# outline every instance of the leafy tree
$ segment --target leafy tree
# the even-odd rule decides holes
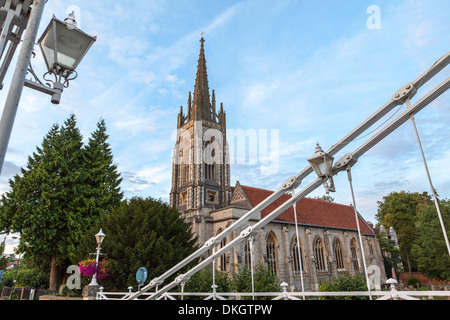
[[[413,193],[402,191],[400,192],[392,192],[387,196],[383,197],[383,201],[378,201],[378,211],[376,217],[379,223],[387,227],[393,226],[397,234],[400,251],[405,258],[410,272],[412,271],[415,263],[411,256],[411,251],[414,241],[417,237],[417,230],[415,226],[418,204],[431,204],[431,197],[426,192],[422,193]]]
[[[49,278],[48,274],[40,270],[36,269],[32,269],[25,267],[21,265],[18,270],[16,267],[5,272],[2,285],[5,286],[11,287],[14,285],[14,280],[18,281],[15,284],[18,287],[28,287],[38,289],[47,289],[49,286]]]
[[[18,251],[25,253],[24,257],[32,262],[42,270],[47,270],[47,266],[51,264],[50,273],[50,289],[54,290],[58,288],[59,276],[76,254],[79,241],[89,227],[97,222],[99,218],[99,209],[94,209],[93,198],[97,194],[94,189],[102,187],[100,182],[93,183],[95,174],[100,175],[99,171],[94,171],[99,165],[91,155],[87,158],[87,151],[83,149],[82,137],[76,125],[76,117],[72,114],[61,127],[55,123],[44,138],[41,146],[29,157],[26,167],[21,169],[21,175],[17,175],[10,182],[10,191],[2,196],[0,211],[0,228],[14,232],[21,232],[21,242]],[[106,189],[105,194],[111,191]]]
[[[329,195],[324,195],[322,196],[317,196],[313,198],[315,199],[325,201],[333,203],[335,202],[335,199]]]
[[[0,245],[0,270],[5,270],[7,265],[8,259],[5,254],[4,252],[5,250],[5,244],[2,242]]]
[[[360,275],[351,275],[346,273],[333,279],[321,281],[319,283],[319,292],[332,292],[355,291],[367,291],[367,287],[365,279]],[[320,298],[323,300],[366,300],[370,297],[363,296],[325,296]]]
[[[434,205],[420,205],[418,210],[416,226],[417,228],[417,238],[412,248],[412,252],[417,262],[419,270],[426,276],[431,279],[443,280],[446,281],[450,280],[450,259],[441,226],[436,209]],[[450,200],[444,200],[439,203],[447,234],[450,233]]]
[[[190,225],[181,217],[175,208],[170,208],[168,204],[162,201],[151,198],[142,199],[136,197],[122,202],[120,206],[109,212],[102,214],[100,221],[96,227],[86,234],[79,249],[78,262],[88,257],[89,253],[93,253],[96,246],[94,236],[101,227],[106,236],[102,246],[102,251],[111,264],[110,277],[101,281],[103,286],[113,290],[125,291],[128,286],[137,287],[135,276],[137,271],[141,267],[145,267],[148,271],[148,281],[159,276],[180,261],[196,250],[196,240],[193,236]]]

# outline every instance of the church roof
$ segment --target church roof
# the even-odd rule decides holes
[[[304,198],[296,203],[297,219],[298,223],[304,225],[318,226],[343,229],[357,230],[357,226],[353,207],[345,205],[309,198]],[[239,202],[240,206],[247,198],[249,209],[255,207],[273,193],[273,191],[252,187],[241,185],[237,182],[232,194],[245,194],[245,200],[242,196]],[[265,217],[271,212],[290,198],[291,194],[284,194],[261,212],[261,218]],[[291,207],[273,220],[275,222],[283,222],[294,223],[294,209]],[[358,214],[359,222],[362,233],[367,234],[375,235],[375,233],[369,226],[365,220]]]

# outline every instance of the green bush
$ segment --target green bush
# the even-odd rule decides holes
[[[185,283],[184,292],[197,292],[212,293],[213,274],[211,268],[207,267],[193,275],[190,280]],[[216,288],[216,292],[232,292],[232,287],[231,280],[229,277],[228,272],[216,270],[215,273],[215,283],[218,287]],[[190,297],[184,297],[184,299],[193,300],[202,300],[206,297],[188,296]]]
[[[367,291],[367,286],[364,279],[361,275],[356,275],[352,276],[347,273],[334,279],[331,279],[327,281],[319,281],[319,292],[332,292],[355,291]],[[322,300],[368,300],[370,297],[362,296],[325,296],[320,298]]]
[[[261,265],[255,266],[254,275],[254,286],[255,292],[280,292],[281,290],[278,277],[270,272],[269,268]],[[233,274],[232,280],[234,292],[246,292],[244,293],[252,292],[251,271],[248,267],[244,266],[239,268],[238,272]],[[261,300],[272,299],[272,297],[257,297],[256,300]],[[245,297],[242,299],[252,299],[249,297]]]
[[[14,268],[5,272],[2,284],[2,286],[14,287],[26,287],[38,289],[47,289],[49,286],[49,276],[43,272],[31,269],[20,269]],[[14,285],[14,280],[17,280],[15,284]]]
[[[215,284],[218,286],[216,290],[217,293],[237,292],[248,293],[252,292],[251,277],[251,272],[249,268],[245,267],[239,267],[238,272],[230,274],[228,271],[215,271]],[[279,280],[277,276],[270,273],[269,269],[267,267],[257,266],[254,271],[254,278],[255,292],[280,292]],[[211,268],[207,267],[192,276],[190,280],[185,285],[184,292],[208,292],[212,293],[213,274]],[[205,297],[184,296],[184,299],[204,299]],[[271,299],[271,297],[258,297],[257,300]],[[252,298],[244,297],[244,300]]]
[[[419,279],[417,277],[413,276],[409,277],[407,281],[407,285],[409,286],[418,287],[416,288],[420,287],[421,283]]]

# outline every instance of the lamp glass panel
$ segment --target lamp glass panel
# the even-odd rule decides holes
[[[322,162],[317,165],[318,167],[318,171],[320,172],[320,176],[322,176],[326,175],[327,166],[325,162]]]
[[[57,47],[57,63],[63,66],[65,66],[74,71],[90,47],[92,43],[92,39],[86,36],[80,32],[76,29],[72,29],[61,23],[56,23]]]
[[[44,34],[40,41],[40,47],[41,47],[48,70],[51,71],[56,61],[55,60],[55,56],[54,51],[55,53],[54,40],[54,35],[53,28],[50,27],[46,29],[49,31],[45,34]]]
[[[334,159],[334,158],[327,156],[318,156],[308,160],[312,166],[314,170],[319,177],[327,176],[330,175],[331,170]]]
[[[97,244],[101,244],[103,241],[105,237],[105,235],[102,231],[101,229],[99,233],[95,235]]]
[[[69,26],[65,23],[53,18],[39,42],[49,71],[54,71],[55,64],[65,69],[74,71],[97,38],[91,37],[80,30]],[[55,48],[55,39],[56,41],[56,51]]]
[[[101,244],[104,238],[104,236],[96,235],[96,240],[98,244]]]

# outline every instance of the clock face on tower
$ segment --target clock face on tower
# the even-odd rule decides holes
[[[208,190],[207,193],[207,199],[206,199],[208,203],[210,203],[217,204],[218,202],[217,196],[217,192]]]

